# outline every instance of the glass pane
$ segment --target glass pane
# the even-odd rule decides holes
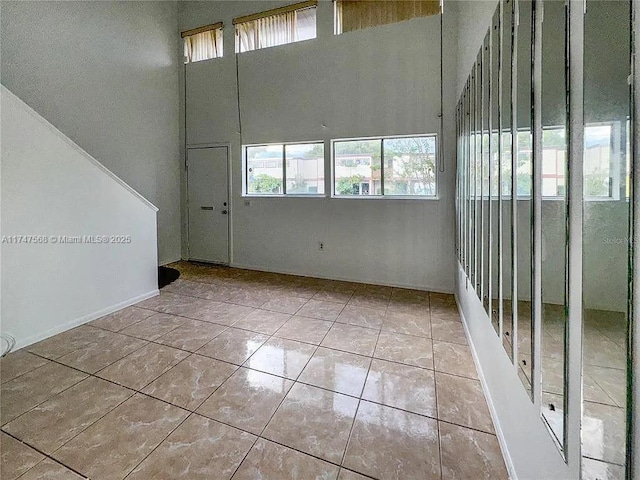
[[[477,60],[476,75],[475,116],[475,197],[475,216],[474,220],[475,240],[475,287],[478,297],[482,299],[482,236],[482,134],[482,100],[483,84],[482,80],[483,76],[483,48],[481,47]]]
[[[489,318],[491,318],[490,301],[491,256],[490,233],[491,224],[490,209],[490,183],[491,179],[490,170],[490,135],[491,131],[490,118],[490,77],[491,73],[490,42],[489,35],[489,31],[485,37],[483,50],[482,89],[482,181],[481,189],[482,195],[482,292],[481,298],[483,302],[484,308]]]
[[[316,6],[294,11],[282,13],[256,19],[256,20],[239,23],[235,25],[236,53],[241,53],[316,38]]]
[[[463,206],[464,212],[464,223],[463,227],[465,236],[464,240],[465,248],[464,254],[465,258],[465,270],[469,278],[470,274],[470,214],[470,182],[471,178],[470,171],[470,109],[471,102],[470,97],[472,88],[471,75],[467,81],[463,109],[464,107],[463,123],[464,121],[464,147],[465,157],[464,180],[464,202]]]
[[[304,9],[295,11],[296,17],[296,41],[301,41],[316,38],[316,26],[317,24],[316,19],[317,9],[316,6]]]
[[[546,118],[547,122],[543,118],[542,173],[542,196],[547,198],[564,199],[566,195],[566,183],[565,179],[566,163],[566,136],[565,127],[556,125],[561,119],[556,119]],[[555,99],[548,99],[549,96],[559,97],[565,97],[564,93],[560,93],[559,83],[554,83],[550,77],[545,85],[543,77],[543,116],[548,110],[552,110],[556,112],[560,109],[561,105],[545,105],[545,100],[549,102],[555,101]],[[555,85],[551,89],[555,91],[545,96],[545,89],[550,84]],[[544,69],[547,52],[543,50],[543,67]],[[555,70],[556,66],[550,65],[550,70]],[[547,19],[547,25],[552,22]]]
[[[490,248],[490,290],[489,294],[490,302],[491,321],[497,334],[500,335],[500,320],[501,312],[499,301],[501,297],[500,290],[502,286],[500,273],[502,259],[500,255],[502,244],[500,235],[501,231],[501,215],[502,201],[499,189],[501,172],[500,167],[500,112],[499,108],[500,102],[500,39],[501,35],[500,16],[500,5],[494,13],[491,35],[491,75],[490,79],[491,99],[491,139],[490,162],[490,193],[489,197],[491,241]]]
[[[501,24],[503,37],[501,55],[502,100],[501,107],[501,156],[500,165],[501,173],[502,211],[502,286],[503,302],[502,306],[503,318],[503,344],[509,356],[513,361],[513,323],[512,298],[513,278],[512,265],[513,259],[512,236],[512,144],[511,121],[511,86],[512,18],[513,0],[506,0],[504,4],[503,16]]]
[[[247,194],[274,195],[283,193],[283,145],[267,145],[265,146],[254,146],[246,147]]]
[[[531,101],[531,53],[532,1],[526,0],[518,3],[519,21],[516,26],[517,38],[517,82],[513,82],[517,89],[517,169],[516,174],[517,214],[517,304],[513,305],[514,313],[517,320],[517,333],[519,375],[525,388],[531,396],[532,354],[532,326],[531,283],[532,211],[531,199],[532,177],[532,157],[531,118],[532,114]]]
[[[629,204],[628,200],[629,144],[628,128],[630,111],[628,78],[630,74],[630,1],[606,2],[587,0],[584,46],[584,90],[585,124],[583,242],[583,401],[582,436],[583,478],[617,479],[625,477],[627,362],[628,300]]]
[[[542,245],[542,333],[541,338],[542,400],[542,412],[560,447],[564,450],[565,400],[565,372],[566,288],[567,238],[565,170],[567,149],[566,132],[565,32],[566,16],[565,4],[556,0],[544,0],[544,18],[542,26],[542,165],[542,209],[541,213]]]
[[[476,127],[476,100],[477,90],[476,73],[478,69],[478,65],[474,64],[471,75],[470,94],[469,127],[469,193],[469,203],[468,207],[469,211],[469,262],[470,278],[473,288],[476,288],[476,222],[476,176],[477,172],[476,161],[476,140],[477,136]]]
[[[436,136],[422,137],[387,139],[383,139],[383,148],[385,165],[384,172],[384,195],[401,195],[405,196],[422,195],[434,196],[436,192],[435,178],[436,174],[435,166],[436,158]]]
[[[462,118],[463,114],[462,109],[463,100],[461,99],[456,108],[456,151],[457,167],[456,190],[456,219],[457,223],[456,228],[457,249],[458,259],[461,265],[464,265],[462,222],[463,215],[462,202],[464,167],[463,138],[463,131]],[[464,99],[464,91],[463,96]]]
[[[324,143],[316,143],[314,144],[307,144],[285,145],[286,171],[286,193],[299,195],[310,194],[324,194]]]
[[[620,182],[616,182],[615,174],[621,167],[624,171],[624,166],[619,163],[621,158],[626,162],[625,158],[619,156],[620,150],[626,149],[626,145],[620,144],[621,136],[617,135],[614,138],[614,133],[622,133],[622,129],[626,129],[626,120],[612,123],[585,125],[584,179],[584,196],[589,197],[617,197],[619,193],[614,191],[614,186],[619,187]]]
[[[334,143],[334,159],[335,163],[334,176],[334,184],[335,194],[339,196],[381,195],[381,140],[338,141]]]

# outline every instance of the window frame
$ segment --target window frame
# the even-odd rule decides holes
[[[186,54],[183,58],[183,64],[185,65],[218,59],[224,57],[224,22],[218,22],[216,23],[207,25],[184,31],[181,32],[181,37],[183,44],[183,50],[187,38],[195,36],[199,34],[211,31],[217,36],[218,31],[220,33],[221,47],[220,55],[200,60],[187,60]]]
[[[318,12],[318,0],[307,0],[264,11],[233,18],[232,22],[234,29],[234,48],[235,54],[241,54],[259,50],[281,46],[311,40],[317,40],[318,24],[317,16]],[[315,37],[304,39],[297,39],[293,41],[279,44],[262,47],[258,47],[248,50],[242,50],[241,43],[239,40],[239,25],[258,21],[259,20],[272,17],[286,13],[303,11],[314,8],[316,17],[315,21],[316,33]]]
[[[358,200],[404,200],[425,201],[440,200],[438,159],[439,151],[439,134],[435,133],[429,133],[364,137],[356,137],[331,139],[331,189],[330,194],[331,198],[339,199]],[[384,193],[385,180],[384,149],[384,140],[396,140],[405,138],[434,138],[435,144],[435,148],[434,155],[436,160],[434,164],[434,173],[435,193],[432,195],[396,195]],[[371,195],[340,195],[336,193],[336,181],[335,177],[336,169],[336,160],[335,147],[336,143],[351,142],[354,141],[380,141],[381,159],[381,193]]]
[[[325,186],[326,178],[326,146],[324,140],[312,140],[308,141],[284,142],[270,142],[250,144],[242,144],[242,173],[243,177],[242,196],[253,198],[325,198],[327,193],[287,193],[286,182],[287,184],[286,169],[286,147],[289,145],[322,145],[323,149],[322,166],[325,173],[325,177],[323,177],[323,189],[326,190]],[[275,194],[253,193],[249,193],[249,175],[247,149],[254,147],[268,147],[271,146],[282,146],[282,193]]]
[[[342,0],[332,0],[333,6],[333,31],[334,35],[341,35],[370,28],[374,28],[382,26],[392,25],[405,22],[417,18],[425,18],[443,14],[442,0],[429,2],[434,6],[438,4],[438,9],[437,14],[435,11],[421,14],[414,11],[412,15],[410,15],[405,18],[395,18],[395,19],[378,23],[374,20],[371,25],[361,26],[344,31],[343,21],[342,4]],[[380,17],[387,13],[385,10],[378,10],[374,12],[367,12],[371,15],[373,13],[375,17]]]
[[[590,202],[608,202],[628,201],[629,199],[621,194],[621,188],[625,181],[626,170],[626,159],[622,158],[626,148],[623,142],[627,140],[622,122],[616,125],[616,121],[601,121],[597,122],[585,123],[583,127],[586,136],[587,129],[594,127],[603,127],[607,126],[611,128],[610,144],[611,143],[609,166],[611,174],[611,178],[614,178],[613,186],[608,196],[593,196],[584,194],[584,200]],[[543,202],[566,201],[565,195],[542,195],[541,198]],[[515,194],[517,200],[527,201],[532,199],[531,193],[527,194]],[[555,130],[565,128],[561,125],[552,125],[542,127],[543,132],[549,130]],[[518,133],[527,133],[531,130],[526,127],[518,127]],[[503,199],[508,199],[511,197],[505,195],[501,192]],[[498,195],[492,195],[491,199],[497,199]],[[619,137],[616,142],[616,128]],[[567,177],[565,171],[565,182]]]

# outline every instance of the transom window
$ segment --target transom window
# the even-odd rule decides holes
[[[375,138],[371,139],[337,140],[333,142],[333,159],[334,163],[333,178],[334,196],[344,197],[361,196],[380,196],[435,197],[437,193],[436,184],[436,135],[427,135],[423,136]]]
[[[221,57],[223,56],[223,24],[220,22],[215,24],[205,26],[182,32],[181,34],[184,44],[184,63],[196,62]]]
[[[234,19],[236,44],[235,49],[236,53],[240,53],[265,48],[316,38],[316,16],[317,0],[311,0],[271,10]]]
[[[441,14],[441,0],[395,0],[391,1],[371,0],[335,0],[334,6],[335,10],[335,35],[356,30],[399,22],[419,17]]]

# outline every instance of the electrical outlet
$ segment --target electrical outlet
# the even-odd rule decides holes
[[[320,241],[319,243],[318,241],[318,250],[320,251],[324,251],[325,247],[325,246],[324,242]]]

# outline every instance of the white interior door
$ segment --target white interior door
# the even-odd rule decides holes
[[[228,147],[210,147],[208,148],[188,148],[187,154],[188,208],[188,223],[189,259],[224,264],[229,264],[229,196],[228,173]]]

